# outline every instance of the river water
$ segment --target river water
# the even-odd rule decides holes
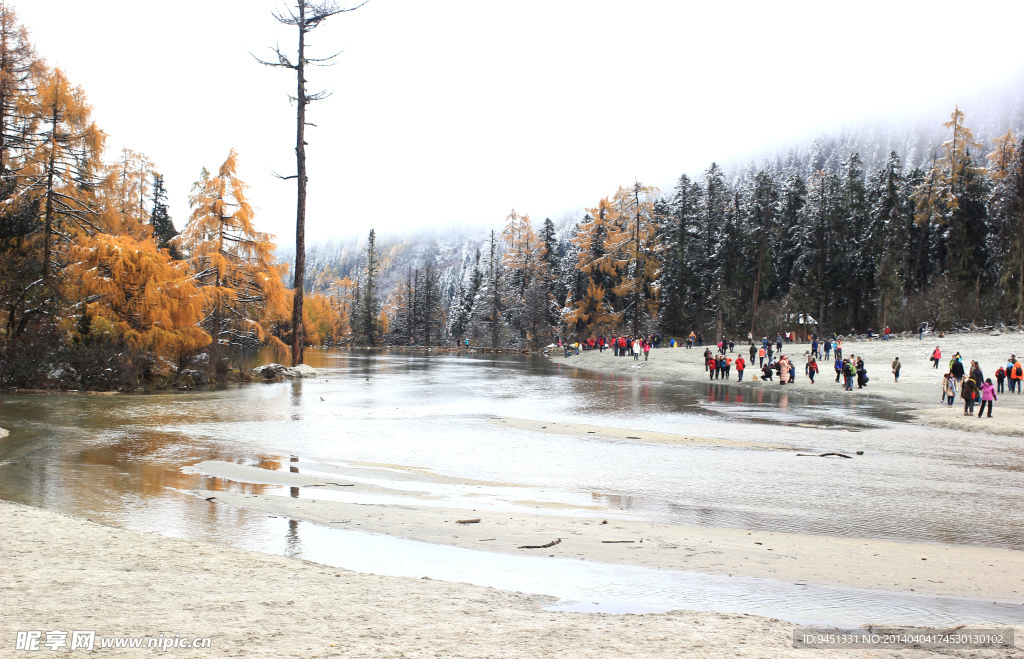
[[[883,606],[868,594],[802,588],[806,602],[793,608],[794,595],[756,580],[719,584],[720,578],[597,564],[552,571],[551,565],[445,547],[411,547],[411,541],[323,528],[310,523],[276,519],[196,498],[185,490],[232,488],[255,492],[271,491],[269,486],[220,482],[188,468],[204,460],[222,460],[280,469],[293,457],[378,472],[425,473],[526,486],[533,501],[580,502],[615,516],[656,522],[1023,549],[1024,450],[1012,439],[931,430],[908,424],[897,408],[864,398],[837,400],[763,390],[743,392],[720,384],[673,383],[653,385],[635,377],[605,376],[553,364],[540,357],[314,350],[306,358],[320,377],[290,382],[233,385],[211,390],[118,396],[2,394],[0,425],[12,432],[0,445],[0,497],[142,530],[307,558],[364,571],[445,578],[445,565],[480,563],[477,583],[559,595],[569,609],[573,602],[606,601],[606,610],[665,610],[676,607],[734,610],[803,620],[862,622],[864,607]],[[854,460],[797,459],[792,452],[713,447],[686,447],[499,428],[487,420],[498,416],[568,422],[778,444],[814,452],[865,452]],[[951,621],[973,603],[888,599],[891,612],[912,612],[906,622]],[[1024,625],[1023,615],[997,609],[981,616]],[[345,545],[366,548],[341,557],[330,550],[341,536]],[[499,489],[489,494],[493,505],[514,505]],[[671,593],[686,590],[689,600]]]

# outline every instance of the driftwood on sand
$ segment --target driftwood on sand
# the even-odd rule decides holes
[[[545,544],[539,545],[527,545],[517,547],[523,549],[533,549],[548,548],[553,546],[559,544],[561,540],[560,538],[557,538],[553,541]]]

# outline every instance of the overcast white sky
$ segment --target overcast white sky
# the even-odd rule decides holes
[[[1024,20],[1024,2],[777,2],[542,0],[371,0],[363,9],[329,19],[309,37],[310,57],[345,50],[334,67],[311,71],[309,88],[334,90],[331,99],[311,105],[309,119],[320,126],[307,133],[310,178],[307,240],[448,224],[500,225],[511,208],[540,220],[587,206],[634,180],[667,186],[682,173],[867,116],[901,114],[921,106],[952,102],[971,90],[1006,84],[1024,71],[1024,52],[1016,35]],[[294,172],[294,73],[260,66],[250,56],[279,41],[283,49],[294,46],[296,34],[277,25],[269,13],[285,0],[16,0],[12,3],[43,56],[85,88],[112,153],[125,146],[146,154],[167,177],[173,219],[180,229],[188,218],[187,194],[203,166],[215,170],[233,146],[241,155],[241,177],[250,184],[259,228],[276,233],[283,247],[294,239],[295,182],[275,180],[269,171]]]

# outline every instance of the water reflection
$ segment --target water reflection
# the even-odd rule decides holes
[[[207,515],[177,495],[178,490],[241,488],[263,493],[263,486],[206,480],[181,468],[207,460],[293,467],[289,456],[339,462],[403,465],[446,475],[527,486],[561,501],[597,497],[601,506],[637,518],[659,522],[1012,547],[1024,545],[1024,513],[1018,504],[1024,491],[1024,450],[1011,439],[938,433],[899,423],[904,416],[876,401],[826,398],[769,389],[744,389],[720,383],[654,385],[627,375],[602,376],[529,356],[427,354],[423,352],[311,351],[309,363],[322,371],[318,379],[221,387],[205,391],[124,396],[95,396],[7,394],[0,408],[0,425],[13,431],[0,445],[0,497],[128,525],[186,527],[193,516]],[[865,456],[841,461],[795,458],[790,452],[668,446],[590,436],[552,435],[489,425],[486,417],[499,415],[738,440],[763,441],[820,452],[864,450]],[[511,493],[491,492],[493,500],[516,500]],[[288,489],[288,496],[301,497],[300,489]]]

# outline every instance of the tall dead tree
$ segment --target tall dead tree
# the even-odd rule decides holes
[[[297,112],[296,151],[296,175],[278,177],[297,180],[296,246],[294,284],[292,365],[296,366],[303,362],[304,339],[303,308],[305,264],[305,213],[307,177],[306,173],[305,136],[305,127],[312,124],[306,121],[306,107],[309,103],[326,98],[331,94],[325,90],[307,94],[305,74],[306,66],[328,65],[339,53],[323,58],[307,58],[305,54],[305,36],[330,16],[353,11],[364,5],[367,0],[353,7],[343,7],[333,0],[314,2],[310,0],[298,0],[294,8],[273,12],[274,18],[282,24],[296,27],[298,32],[297,56],[294,62],[276,46],[272,49],[278,61],[256,60],[265,65],[290,69],[296,72],[297,87],[296,96],[291,98],[296,104]]]

